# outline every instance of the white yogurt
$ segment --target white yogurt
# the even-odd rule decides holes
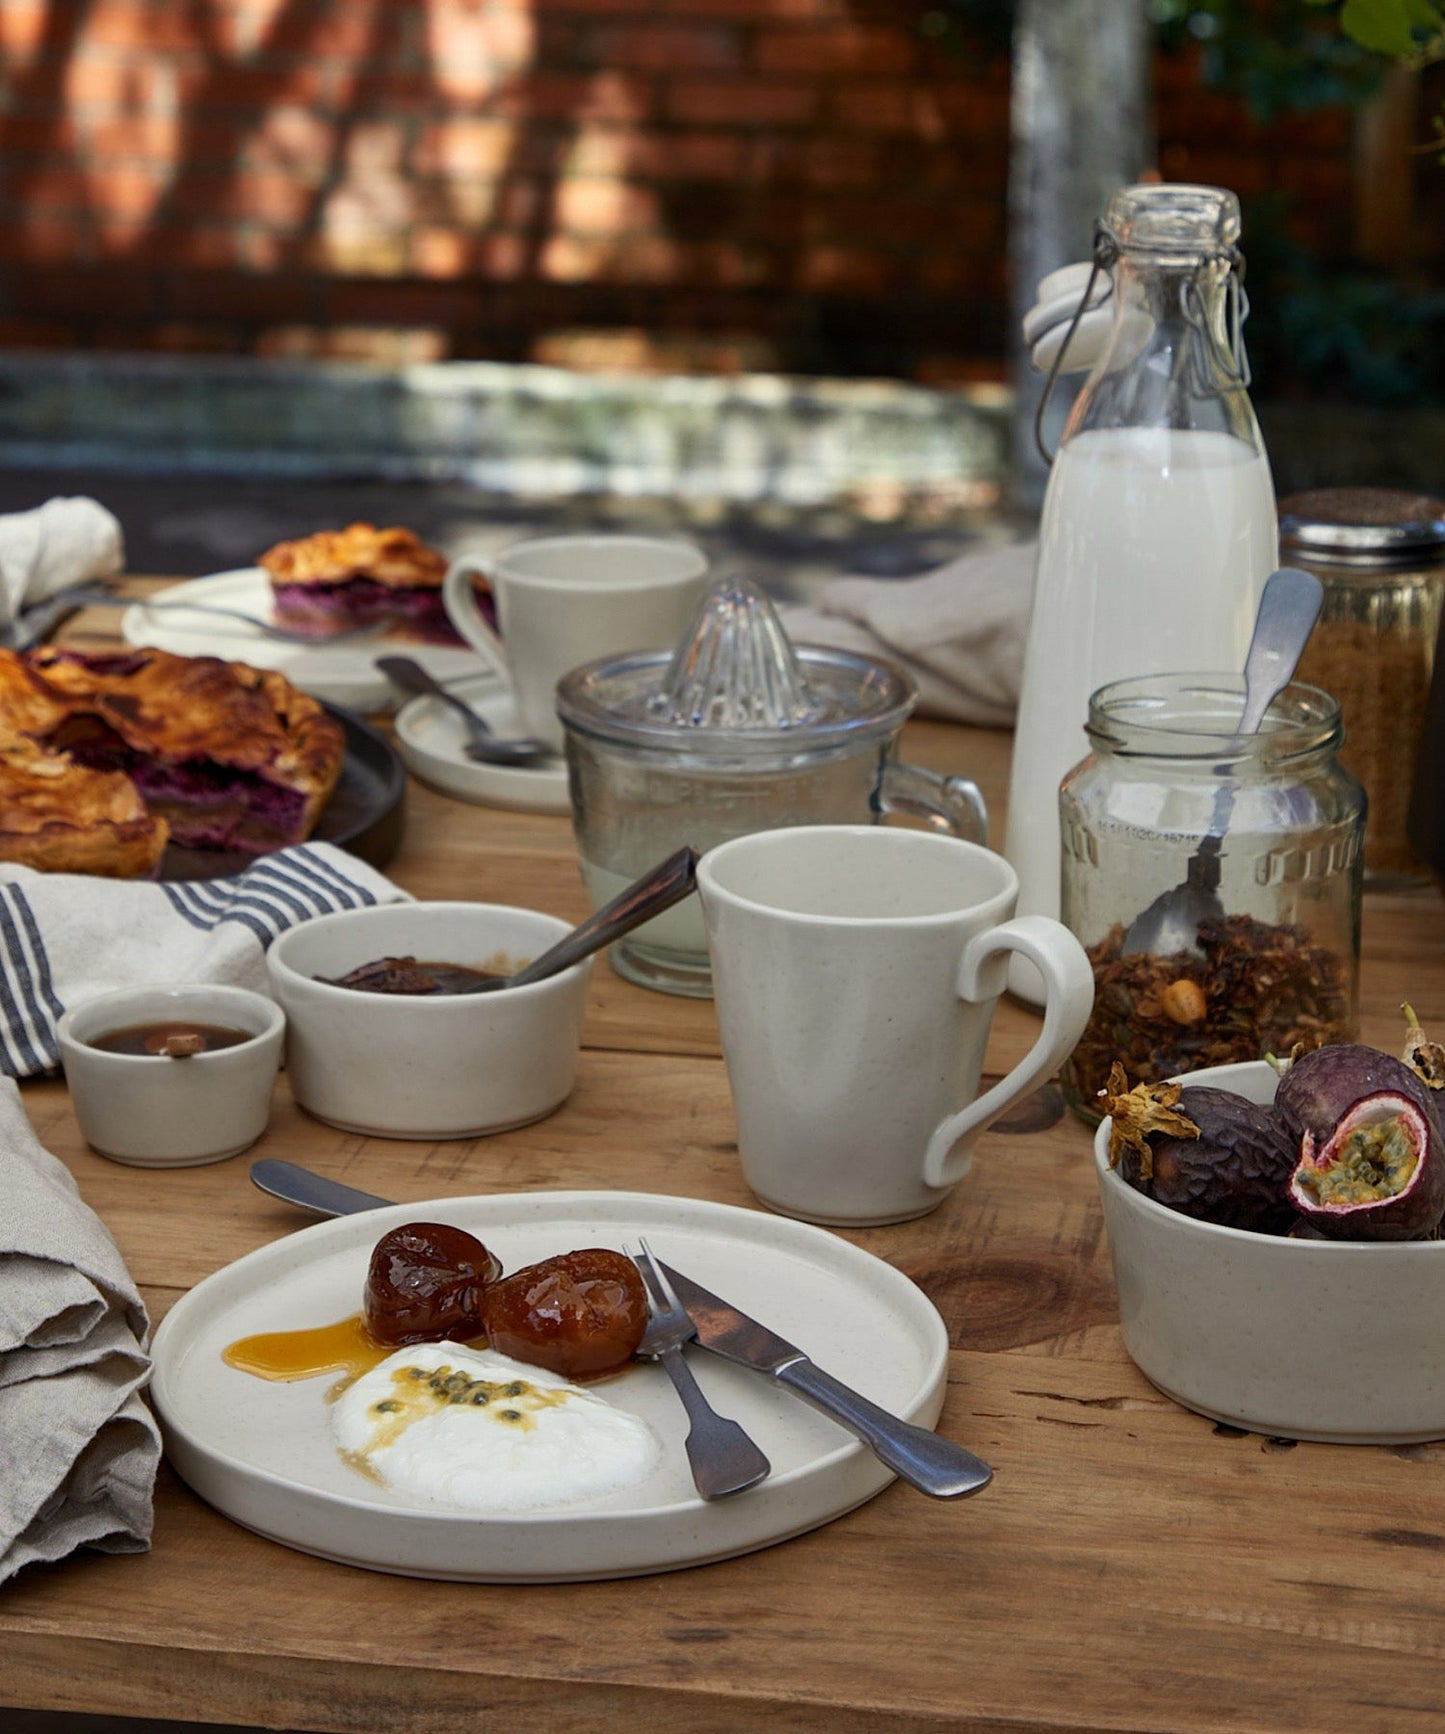
[[[659,1458],[659,1441],[645,1422],[594,1394],[540,1368],[451,1342],[402,1348],[345,1389],[333,1408],[334,1437],[347,1461],[401,1493],[482,1513],[548,1507],[592,1499],[645,1479]]]

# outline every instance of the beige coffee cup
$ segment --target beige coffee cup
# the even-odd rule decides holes
[[[933,1210],[969,1168],[976,1136],[1023,1095],[1051,1076],[1083,1032],[1093,1001],[1093,974],[1082,946],[1060,922],[1037,916],[1014,917],[1018,879],[1005,859],[976,844],[936,833],[871,826],[809,826],[740,836],[706,853],[697,870],[717,1009],[745,1179],[761,1201],[783,1214],[834,1226],[862,1226],[905,1220]],[[993,1011],[1014,951],[1029,958],[1045,981],[1044,1026],[1031,1052],[1007,1076],[975,1100]]]
[[[443,582],[444,606],[458,633],[511,688],[521,730],[560,751],[564,737],[553,699],[558,679],[578,665],[609,654],[674,646],[683,634],[701,596],[707,573],[707,555],[687,541],[626,534],[541,537],[519,542],[488,558],[462,557],[452,564]],[[492,631],[478,608],[472,582],[477,574],[489,580],[496,603],[500,635]]]

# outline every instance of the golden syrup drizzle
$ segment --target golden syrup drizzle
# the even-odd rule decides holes
[[[222,1351],[222,1359],[233,1368],[268,1380],[285,1381],[307,1379],[329,1372],[346,1374],[348,1382],[375,1367],[394,1350],[376,1342],[366,1332],[362,1316],[358,1313],[330,1324],[298,1330],[261,1333],[235,1340]]]
[[[379,1344],[367,1333],[362,1315],[357,1313],[330,1324],[291,1331],[261,1333],[235,1340],[222,1351],[222,1361],[238,1370],[271,1381],[298,1381],[334,1372],[343,1375],[327,1392],[327,1401],[333,1400],[351,1383],[395,1352],[398,1345]],[[485,1336],[465,1340],[468,1347],[485,1348]]]

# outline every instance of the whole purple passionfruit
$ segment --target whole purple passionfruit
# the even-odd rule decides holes
[[[1286,1234],[1296,1218],[1286,1191],[1295,1160],[1292,1146],[1271,1111],[1231,1092],[1208,1086],[1140,1085],[1125,1095],[1122,1068],[1110,1076],[1121,1088],[1103,1102],[1112,1119],[1109,1160],[1129,1184],[1164,1206],[1203,1221],[1268,1234]]]
[[[1328,1238],[1392,1241],[1429,1239],[1445,1215],[1445,1156],[1431,1094],[1411,1068],[1392,1056],[1358,1043],[1321,1047],[1294,1061],[1281,1076],[1274,1111],[1296,1148],[1297,1160],[1288,1188],[1293,1207]]]

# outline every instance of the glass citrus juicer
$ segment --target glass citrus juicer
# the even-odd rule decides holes
[[[702,851],[743,834],[801,824],[878,822],[894,814],[981,843],[987,826],[983,800],[974,782],[900,762],[895,755],[898,735],[918,699],[907,674],[885,661],[833,648],[792,645],[769,599],[750,580],[722,579],[708,589],[677,649],[640,651],[594,661],[570,672],[558,683],[556,704],[564,729],[573,822],[583,879],[595,908],[601,906],[661,856],[687,843]],[[711,996],[710,966],[700,903],[693,897],[632,932],[610,950],[617,972],[646,987],[699,998]]]

